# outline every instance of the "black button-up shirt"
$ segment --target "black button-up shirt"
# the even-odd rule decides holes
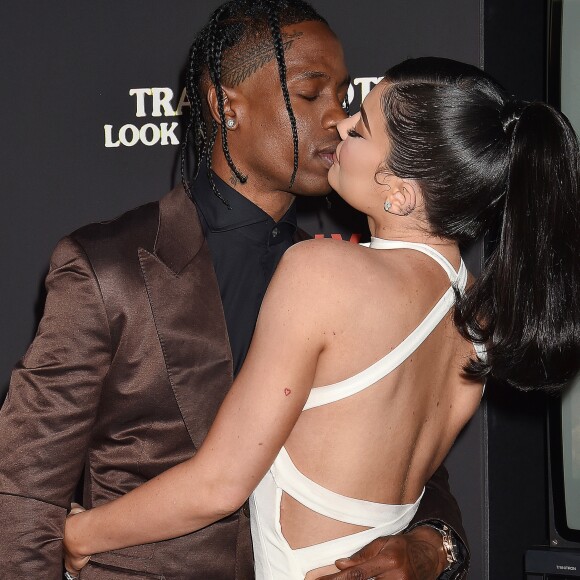
[[[223,197],[229,202],[231,210],[215,195],[210,186],[206,172],[202,168],[197,179],[191,184],[192,196],[199,211],[201,224],[210,250],[220,290],[233,358],[234,374],[238,373],[247,353],[262,300],[275,269],[284,252],[292,245],[297,227],[296,207],[294,203],[279,222],[275,222],[270,216],[227,184],[214,174],[215,183]]]

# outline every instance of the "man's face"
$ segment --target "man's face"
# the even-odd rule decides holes
[[[271,59],[259,67],[260,57],[265,61],[264,53],[254,52],[255,65],[245,69],[259,68],[242,80],[236,88],[243,97],[237,115],[238,126],[227,134],[232,156],[239,169],[248,176],[247,186],[259,191],[285,191],[300,195],[324,195],[330,192],[327,175],[332,162],[332,154],[340,141],[336,124],[347,116],[342,106],[348,89],[349,79],[343,56],[342,46],[332,31],[324,23],[309,21],[282,28],[285,51],[287,84],[297,125],[299,140],[299,165],[294,187],[289,188],[294,162],[292,132],[280,82],[277,63],[270,47]]]

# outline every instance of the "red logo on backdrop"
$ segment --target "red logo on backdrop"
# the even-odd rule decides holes
[[[315,234],[314,237],[316,239],[329,238],[341,241],[347,241],[356,244],[360,243],[362,234],[356,233],[351,233],[349,238],[347,233],[346,235],[335,233],[331,234]]]

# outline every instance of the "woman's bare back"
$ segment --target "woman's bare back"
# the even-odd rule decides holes
[[[333,403],[303,412],[285,445],[297,468],[305,475],[328,489],[349,497],[390,504],[411,504],[418,499],[425,483],[443,460],[460,430],[475,411],[481,398],[482,384],[465,380],[461,368],[474,353],[473,345],[462,338],[455,328],[450,311],[418,349],[395,370],[364,391]],[[447,273],[431,258],[411,249],[377,250],[334,241],[315,241],[307,244],[320,244],[310,258],[310,275],[325,277],[326,296],[334,315],[320,331],[326,333],[326,347],[319,356],[314,379],[314,388],[335,383],[351,377],[382,358],[400,344],[423,320],[451,285]],[[303,547],[366,529],[321,516],[286,495],[282,499],[281,529],[292,548]],[[459,268],[459,257],[448,257],[455,269]],[[319,311],[310,314],[325,317]]]

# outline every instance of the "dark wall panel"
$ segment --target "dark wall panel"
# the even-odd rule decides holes
[[[488,389],[487,408],[488,451],[487,464],[489,535],[489,579],[510,580],[523,577],[523,561],[525,550],[533,545],[548,544],[547,504],[546,421],[546,399],[542,396],[518,392],[505,386],[491,382]],[[492,74],[515,96],[529,100],[544,100],[545,72],[546,0],[485,0],[484,34],[485,70]]]

